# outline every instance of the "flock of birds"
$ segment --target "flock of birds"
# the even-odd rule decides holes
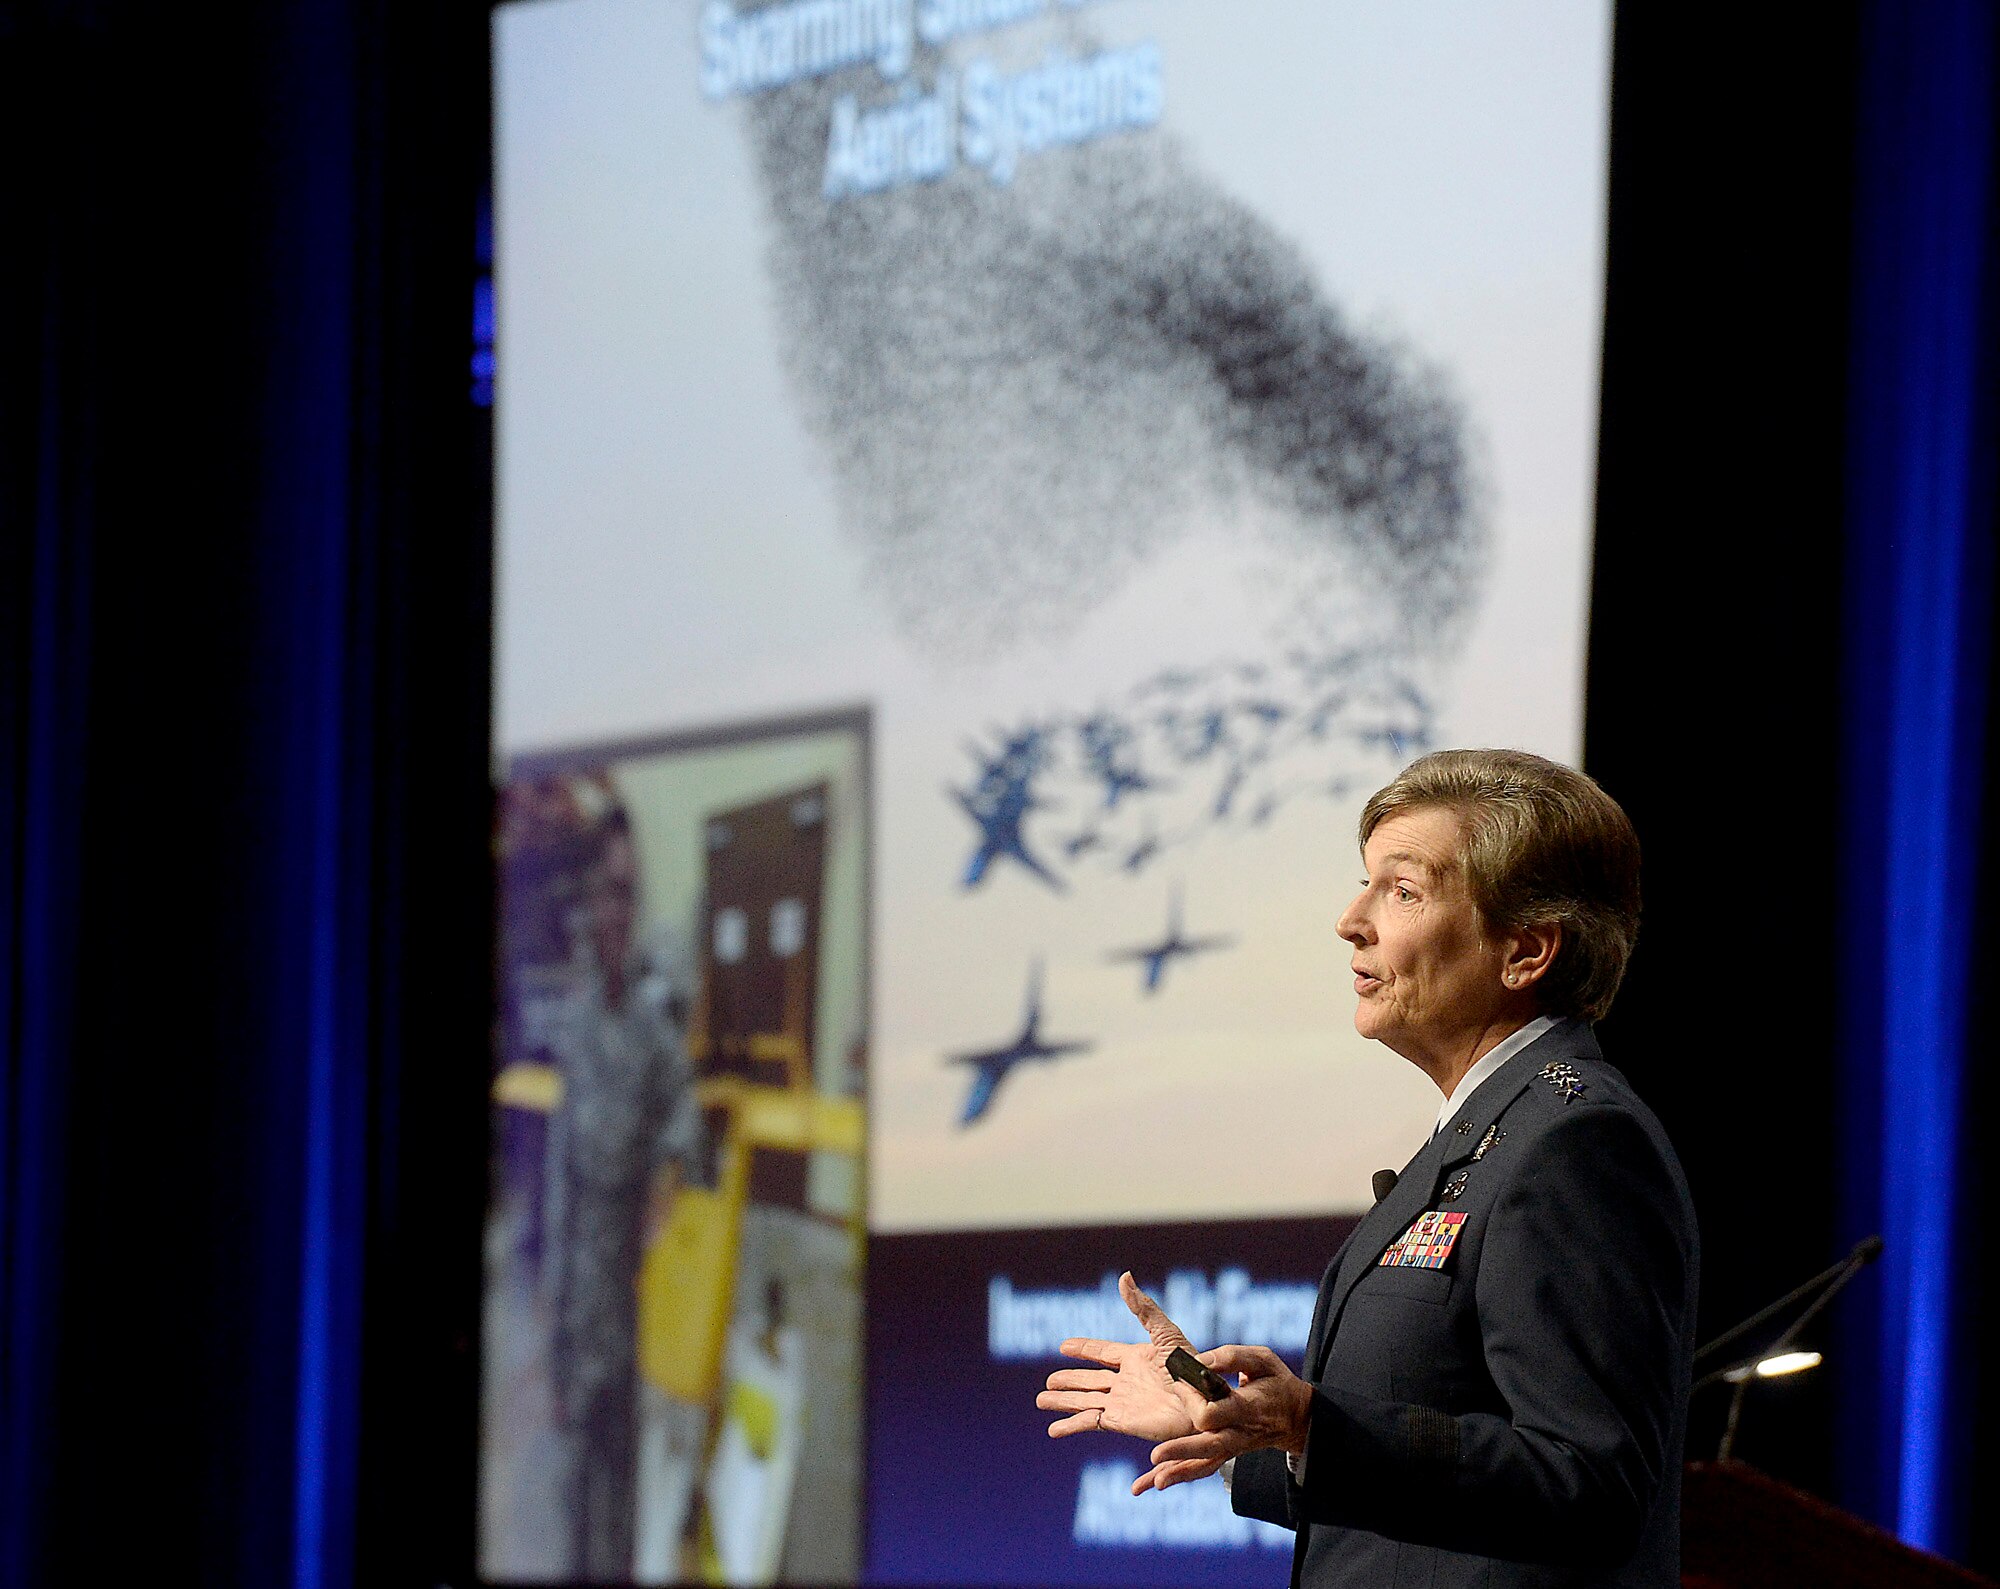
[[[976,769],[969,784],[945,789],[976,830],[958,886],[970,892],[1010,865],[1061,895],[1084,867],[1138,875],[1169,851],[1215,833],[1261,828],[1286,804],[1305,795],[1340,800],[1352,793],[1357,761],[1378,757],[1398,768],[1433,746],[1435,710],[1417,686],[1353,649],[1322,656],[1293,651],[1280,666],[1232,661],[1161,671],[1136,686],[1121,705],[1081,715],[1056,715],[992,733],[998,745],[967,744]],[[1002,1082],[1016,1066],[1088,1051],[1088,1040],[1046,1040],[1040,1033],[1042,967],[1032,966],[1022,1027],[1009,1043],[947,1057],[974,1070],[959,1124],[967,1127],[986,1115]],[[1171,893],[1166,933],[1153,943],[1111,951],[1107,959],[1141,965],[1143,992],[1156,993],[1171,961],[1233,944],[1230,936],[1186,936],[1179,885]]]
[[[1347,798],[1358,759],[1378,757],[1398,768],[1433,746],[1436,710],[1408,678],[1382,669],[1355,649],[1317,657],[1294,651],[1278,668],[1255,662],[1220,662],[1201,669],[1165,669],[1133,688],[1125,702],[1081,715],[1053,715],[992,733],[998,745],[966,744],[976,767],[968,784],[945,789],[976,830],[959,886],[975,890],[1009,862],[1059,894],[1067,890],[1069,874],[1089,865],[1137,874],[1171,850],[1223,830],[1262,827],[1286,804],[1301,797]]]

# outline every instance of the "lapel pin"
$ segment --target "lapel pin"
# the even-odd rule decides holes
[[[1461,1169],[1447,1181],[1440,1194],[1440,1200],[1446,1202],[1455,1201],[1465,1190],[1468,1178],[1467,1172]]]
[[[1472,1162],[1478,1162],[1499,1142],[1507,1135],[1495,1124],[1487,1128],[1472,1155]]]

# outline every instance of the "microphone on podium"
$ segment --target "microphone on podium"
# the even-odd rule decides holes
[[[1810,1296],[1813,1300],[1769,1347],[1698,1378],[1691,1389],[1698,1391],[1716,1383],[1729,1383],[1734,1389],[1717,1453],[1717,1460],[1728,1461],[1733,1450],[1745,1394],[1750,1383],[1758,1379],[1779,1377],[1818,1365],[1823,1360],[1820,1353],[1791,1350],[1802,1331],[1860,1271],[1879,1257],[1884,1246],[1880,1235],[1871,1235],[1858,1242],[1844,1258],[1700,1348],[1695,1357],[1696,1365]]]
[[[1817,1292],[1821,1293],[1809,1308],[1781,1335],[1778,1345],[1789,1345],[1805,1324],[1821,1311],[1855,1274],[1879,1257],[1883,1249],[1883,1239],[1878,1235],[1871,1235],[1858,1242],[1845,1257],[1701,1347],[1694,1358],[1697,1365],[1723,1348]]]
[[[1385,1199],[1393,1190],[1399,1179],[1398,1171],[1384,1168],[1373,1173],[1372,1180],[1372,1189],[1376,1203]]]

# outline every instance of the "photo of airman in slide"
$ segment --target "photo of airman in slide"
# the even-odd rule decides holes
[[[501,996],[496,1038],[482,1485],[482,1571],[499,1582],[841,1582],[857,1575],[865,967],[867,715],[844,713],[516,759],[500,792]]]

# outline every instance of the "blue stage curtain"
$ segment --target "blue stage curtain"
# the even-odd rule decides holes
[[[1987,687],[1994,574],[1995,209],[1996,15],[1982,0],[1943,0],[1922,7],[1877,2],[1866,11],[1859,113],[1847,555],[1843,1053],[1843,1170],[1850,1230],[1880,1229],[1887,1243],[1881,1269],[1845,1307],[1843,1442],[1846,1502],[1916,1544],[1957,1556],[1966,1545],[1984,1341],[1968,1330],[1967,1291],[1989,1261],[1979,1221],[1987,1196],[1967,1151],[1968,1065],[1990,1064],[1967,1020],[1974,953],[1993,941],[1979,913],[1989,713]]]
[[[485,155],[485,12],[340,0],[182,7],[47,2],[0,14],[0,93],[11,154],[0,411],[0,1132],[0,1583],[190,1581],[318,1588],[468,1575],[476,1256],[485,1070],[487,585],[483,419],[467,400],[475,218]]]

